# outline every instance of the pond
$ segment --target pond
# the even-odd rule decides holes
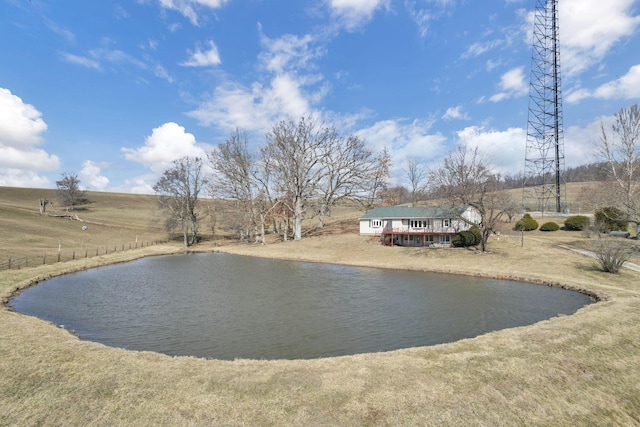
[[[451,342],[501,329],[530,324],[562,314],[571,314],[591,301],[589,297],[574,291],[510,281],[451,275],[275,260],[216,253],[177,255],[147,258],[128,263],[108,266],[51,279],[27,289],[10,301],[14,311],[44,319],[74,331],[83,339],[132,350],[147,350],[172,355],[182,355],[229,360],[239,358],[262,359],[304,359],[383,351]]]

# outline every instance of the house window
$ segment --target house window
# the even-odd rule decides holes
[[[442,222],[442,226],[445,227],[450,227],[451,225],[451,220],[449,219],[443,219]]]
[[[450,235],[442,235],[440,239],[440,242],[443,244],[450,244],[451,242]]]
[[[370,224],[371,228],[378,228],[382,227],[382,220],[378,219],[374,220],[371,220]]]
[[[427,228],[428,226],[428,220],[424,219],[426,220],[410,220],[410,227],[413,228]]]

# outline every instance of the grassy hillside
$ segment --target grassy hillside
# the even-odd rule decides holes
[[[57,256],[58,248],[60,244],[62,258],[71,258],[74,251],[76,257],[109,251],[133,245],[162,240],[166,240],[167,236],[163,230],[155,196],[92,192],[87,194],[92,203],[72,212],[57,207],[55,190],[0,187],[0,232],[3,242],[0,246],[0,263],[6,262],[9,257],[13,259],[28,257],[34,261],[41,262],[45,254],[52,259]],[[49,199],[55,204],[46,208],[49,215],[39,215],[39,199]],[[68,219],[67,214],[79,219]]]

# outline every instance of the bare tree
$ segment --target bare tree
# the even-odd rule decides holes
[[[173,162],[173,166],[166,170],[153,188],[159,196],[159,206],[166,212],[165,229],[170,232],[177,229],[182,232],[185,246],[187,247],[197,243],[200,216],[198,210],[198,196],[207,182],[202,173],[202,159],[196,158],[184,157]]]
[[[522,203],[517,201],[506,191],[502,190],[501,192],[497,194],[498,200],[496,201],[500,204],[501,212],[507,217],[507,221],[510,223],[512,222],[514,217],[522,212],[523,208]]]
[[[77,206],[88,203],[88,199],[86,197],[86,192],[80,188],[80,181],[75,173],[63,173],[60,180],[56,181],[57,191],[57,197],[61,205],[68,207],[72,210]]]
[[[293,221],[293,240],[302,240],[302,223],[311,198],[317,195],[318,186],[325,172],[322,162],[322,147],[330,136],[331,129],[320,126],[311,118],[302,118],[296,123],[292,121],[282,121],[275,125],[272,130],[267,133],[267,145],[263,149],[263,156],[271,161],[271,170],[278,193],[286,197],[280,198],[284,203],[289,199],[291,203],[287,207],[291,213]]]
[[[225,142],[208,154],[209,161],[217,173],[211,183],[212,191],[224,198],[235,201],[239,210],[238,224],[241,237],[253,235],[256,241],[265,244],[265,224],[275,203],[271,199],[271,193],[269,188],[271,168],[268,158],[264,159],[258,157],[249,151],[247,134],[237,129]]]
[[[297,123],[290,121],[281,121],[266,135],[267,144],[262,150],[262,178],[269,178],[263,183],[264,195],[283,204],[290,213],[293,224],[293,240],[300,240],[302,236],[302,222],[304,218],[318,215],[318,227],[321,228],[330,210],[339,200],[349,197],[354,197],[360,199],[378,197],[381,188],[385,187],[388,176],[389,156],[386,150],[375,157],[362,140],[356,136],[344,136],[338,133],[334,127],[317,123],[314,119],[302,117]],[[270,188],[276,197],[274,199],[266,190]]]
[[[640,203],[638,199],[640,195],[640,111],[636,103],[628,108],[623,108],[615,114],[614,121],[609,131],[601,122],[601,138],[598,150],[600,156],[607,162],[610,178],[615,185],[609,187],[607,193],[614,205],[623,212],[626,218],[621,218],[640,226]]]
[[[366,148],[363,140],[356,136],[351,135],[346,137],[339,135],[334,128],[330,128],[322,150],[322,156],[321,160],[324,168],[324,173],[318,187],[318,199],[319,203],[317,228],[322,228],[326,217],[330,212],[330,210],[337,202],[346,198],[357,197],[361,195],[364,189],[371,185],[379,173],[380,164],[378,158],[374,156],[373,152]]]
[[[397,203],[388,203],[389,195],[389,182],[391,163],[391,155],[386,147],[375,157],[375,167],[372,172],[369,180],[363,183],[363,189],[362,187],[363,196],[359,198],[365,209],[371,209],[378,202],[389,205]],[[395,200],[397,198],[391,197]]]
[[[497,179],[490,169],[487,162],[479,153],[477,148],[469,150],[465,147],[460,147],[444,159],[439,168],[430,173],[429,180],[434,188],[437,188],[440,194],[447,198],[452,207],[457,208],[470,206],[476,209],[481,219],[477,222],[471,222],[468,218],[460,217],[465,221],[480,230],[481,236],[481,251],[486,251],[487,240],[492,233],[498,220],[502,215],[499,194],[495,190],[497,186]]]
[[[255,211],[255,183],[252,170],[256,158],[248,151],[248,143],[246,134],[237,129],[226,141],[208,154],[208,158],[216,173],[210,183],[211,191],[226,200],[233,200],[236,204],[239,214],[236,218],[237,226],[241,239],[256,232],[257,226]]]
[[[593,241],[591,247],[602,270],[613,274],[617,274],[627,260],[628,261],[632,254],[631,247],[625,240],[619,238],[605,237],[606,238],[599,237],[597,240]]]
[[[416,205],[420,197],[423,196],[427,181],[427,169],[413,158],[410,158],[407,162],[405,172],[410,185],[411,199],[413,205]]]

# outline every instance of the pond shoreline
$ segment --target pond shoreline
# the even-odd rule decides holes
[[[280,359],[314,359],[437,345],[484,334],[488,332],[532,324],[558,316],[570,315],[594,301],[586,295],[556,286],[531,286],[527,282],[463,275],[446,274],[415,270],[399,270],[248,256],[217,252],[189,252],[185,254],[148,258],[51,279],[13,298],[9,304],[16,312],[40,318],[79,332],[81,338],[119,348],[154,351],[164,354],[231,360],[238,358],[275,360]]]

